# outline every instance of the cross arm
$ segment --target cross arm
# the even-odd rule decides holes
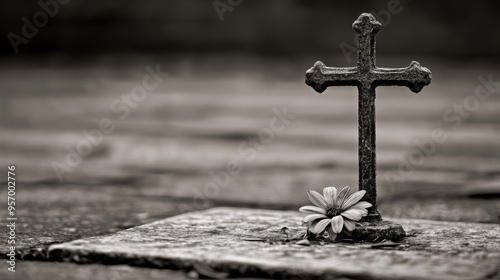
[[[416,93],[420,92],[423,87],[429,85],[431,81],[432,77],[430,70],[426,68],[421,66],[418,62],[414,61],[408,67],[404,68],[396,68],[392,69],[388,68],[375,68],[372,73],[373,73],[373,86],[406,86],[412,91]]]
[[[358,72],[356,67],[348,67],[344,68],[332,67],[327,67],[323,62],[317,61],[306,73],[306,84],[310,86],[315,90],[321,94],[327,87],[332,86],[339,86],[358,85],[359,83],[357,76]]]

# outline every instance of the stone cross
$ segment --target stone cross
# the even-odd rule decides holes
[[[431,83],[431,73],[426,67],[421,67],[419,63],[414,61],[407,68],[380,68],[375,65],[375,37],[381,28],[381,24],[369,13],[362,13],[352,26],[357,35],[358,41],[358,59],[357,66],[342,68],[325,66],[322,62],[318,61],[306,73],[306,83],[320,93],[330,86],[358,86],[358,94],[359,156],[359,189],[367,191],[363,199],[373,204],[369,210],[369,214],[365,220],[380,220],[381,216],[377,209],[376,198],[376,156],[375,125],[375,87],[380,86],[406,86],[412,91],[417,93],[425,86]]]

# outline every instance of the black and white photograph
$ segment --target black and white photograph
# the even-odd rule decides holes
[[[0,261],[0,280],[156,280],[223,279],[246,280],[293,280],[500,279],[500,2],[491,0],[468,1],[394,0],[357,1],[335,0],[128,0],[6,0],[0,12],[0,135]]]

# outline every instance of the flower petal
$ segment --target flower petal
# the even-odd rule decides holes
[[[310,206],[304,206],[300,208],[299,209],[300,212],[309,213],[322,214],[326,214],[326,210],[322,208],[316,206],[312,206],[308,205]]]
[[[323,196],[317,192],[315,191],[308,191],[307,193],[310,201],[315,205],[322,208],[326,209],[327,207],[327,203]]]
[[[336,241],[335,240],[337,236],[338,235],[334,232],[333,231],[331,227],[328,227],[327,230],[328,235],[330,240],[332,241]]]
[[[302,221],[304,223],[308,223],[315,220],[322,218],[327,218],[327,216],[322,214],[312,214],[305,216]]]
[[[359,201],[361,202],[358,202],[350,207],[351,208],[356,208],[363,209],[367,208],[372,207],[372,204],[368,202],[364,201]]]
[[[355,228],[356,227],[355,222],[352,221],[346,218],[345,220],[344,218],[344,227],[349,231],[353,231]]]
[[[338,194],[336,201],[336,206],[340,206],[345,199],[346,196],[349,192],[350,188],[349,186],[345,186]]]
[[[351,208],[341,213],[341,215],[351,220],[356,221],[360,220],[360,219],[368,214],[368,211],[365,209],[353,208]]]
[[[309,228],[309,231],[313,233],[314,234],[318,234],[323,232],[330,223],[330,219],[323,219],[313,223]]]
[[[336,216],[331,219],[331,225],[333,232],[338,233],[340,233],[341,232],[343,227],[344,221],[343,217],[339,215],[340,216]]]
[[[335,206],[335,202],[337,198],[337,190],[335,187],[332,186],[324,188],[323,193],[323,195],[328,205],[328,207],[333,207]]]
[[[366,192],[365,190],[361,190],[354,193],[347,198],[341,206],[341,210],[343,210],[347,209],[359,201],[364,196]]]

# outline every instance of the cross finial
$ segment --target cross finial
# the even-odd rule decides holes
[[[382,25],[374,17],[374,16],[368,13],[362,13],[358,18],[353,24],[352,27],[359,35],[364,36],[371,34],[373,36],[375,36],[380,30]]]
[[[380,68],[375,65],[375,37],[381,28],[381,24],[369,13],[362,13],[352,26],[358,36],[358,60],[357,67],[348,67],[344,68],[334,67],[328,67],[318,60],[306,73],[306,83],[320,93],[330,86],[357,86],[359,97],[358,113],[359,131],[359,190],[366,190],[365,199],[373,205],[369,212],[367,219],[381,220],[381,216],[377,209],[376,200],[376,155],[375,150],[376,146],[375,139],[375,87],[380,86],[405,86],[417,94],[425,86],[431,83],[431,72],[414,60],[407,68]]]

